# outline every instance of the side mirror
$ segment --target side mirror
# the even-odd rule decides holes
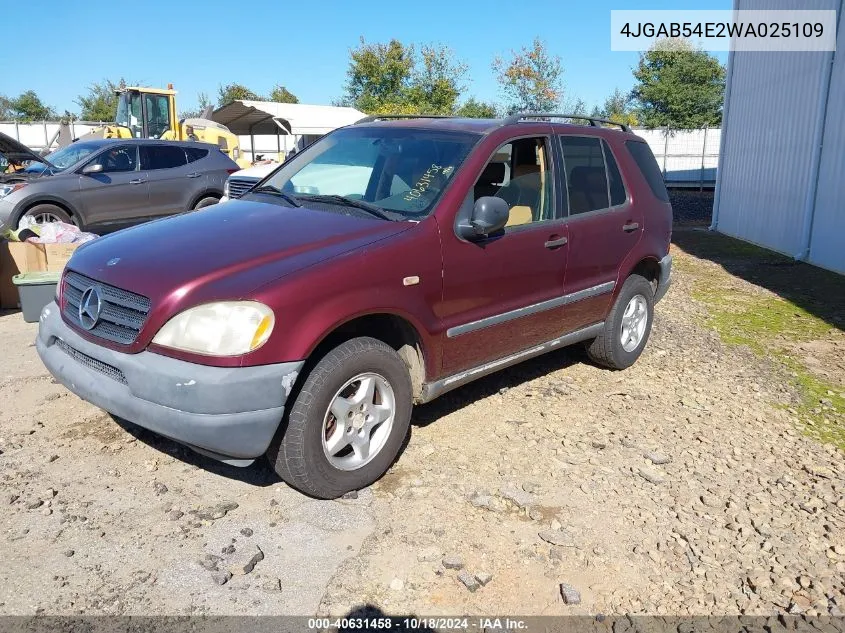
[[[460,236],[468,240],[480,239],[503,229],[509,220],[509,204],[501,198],[490,196],[483,196],[476,201],[469,221],[458,226]]]
[[[103,173],[103,165],[99,163],[92,163],[87,165],[83,168],[81,173],[87,175],[98,173]]]

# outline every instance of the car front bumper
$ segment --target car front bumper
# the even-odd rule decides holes
[[[668,254],[659,261],[660,275],[657,288],[654,297],[654,304],[661,300],[666,293],[671,283],[671,279],[672,263],[673,259],[671,254]]]
[[[51,302],[41,313],[36,346],[42,361],[55,378],[76,395],[116,416],[189,446],[202,453],[232,464],[244,466],[265,453],[282,419],[286,400],[304,363],[294,362],[252,367],[221,368],[195,364],[144,351],[136,354],[125,354],[92,343],[82,338],[62,320],[57,303]]]

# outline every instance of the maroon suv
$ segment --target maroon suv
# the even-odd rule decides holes
[[[589,126],[555,123],[562,115],[519,115],[502,120],[385,117],[339,129],[292,157],[240,199],[116,233],[80,247],[65,270],[56,301],[43,310],[36,348],[51,373],[74,393],[113,414],[231,464],[246,465],[266,454],[283,480],[309,495],[328,499],[375,482],[395,460],[408,433],[413,403],[425,403],[462,384],[547,351],[583,341],[593,361],[617,370],[630,366],[640,355],[649,336],[654,304],[666,291],[670,275],[671,208],[658,166],[647,145],[624,126],[621,132],[589,119]]]

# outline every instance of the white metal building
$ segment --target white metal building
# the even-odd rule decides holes
[[[842,18],[843,0],[734,0],[734,9],[835,9],[838,17],[837,52],[731,52],[729,57],[718,174],[711,228],[845,275],[845,26]]]

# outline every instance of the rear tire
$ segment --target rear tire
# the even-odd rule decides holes
[[[35,205],[22,214],[18,224],[20,227],[20,221],[25,217],[32,217],[36,218],[36,222],[40,224],[47,222],[55,222],[59,221],[64,223],[73,224],[71,217],[66,211],[57,205],[45,203]]]
[[[653,286],[641,275],[631,275],[624,283],[606,320],[601,334],[587,345],[587,353],[595,363],[613,369],[619,370],[628,368],[640,357],[649,337],[653,319]]]
[[[413,398],[411,382],[407,367],[396,351],[381,341],[367,337],[358,337],[342,343],[319,361],[307,376],[288,413],[287,423],[269,449],[267,455],[272,467],[288,485],[312,497],[330,500],[372,484],[383,475],[396,459],[409,432]]]
[[[207,196],[202,198],[194,205],[193,210],[197,210],[219,203],[219,198],[212,196]]]

